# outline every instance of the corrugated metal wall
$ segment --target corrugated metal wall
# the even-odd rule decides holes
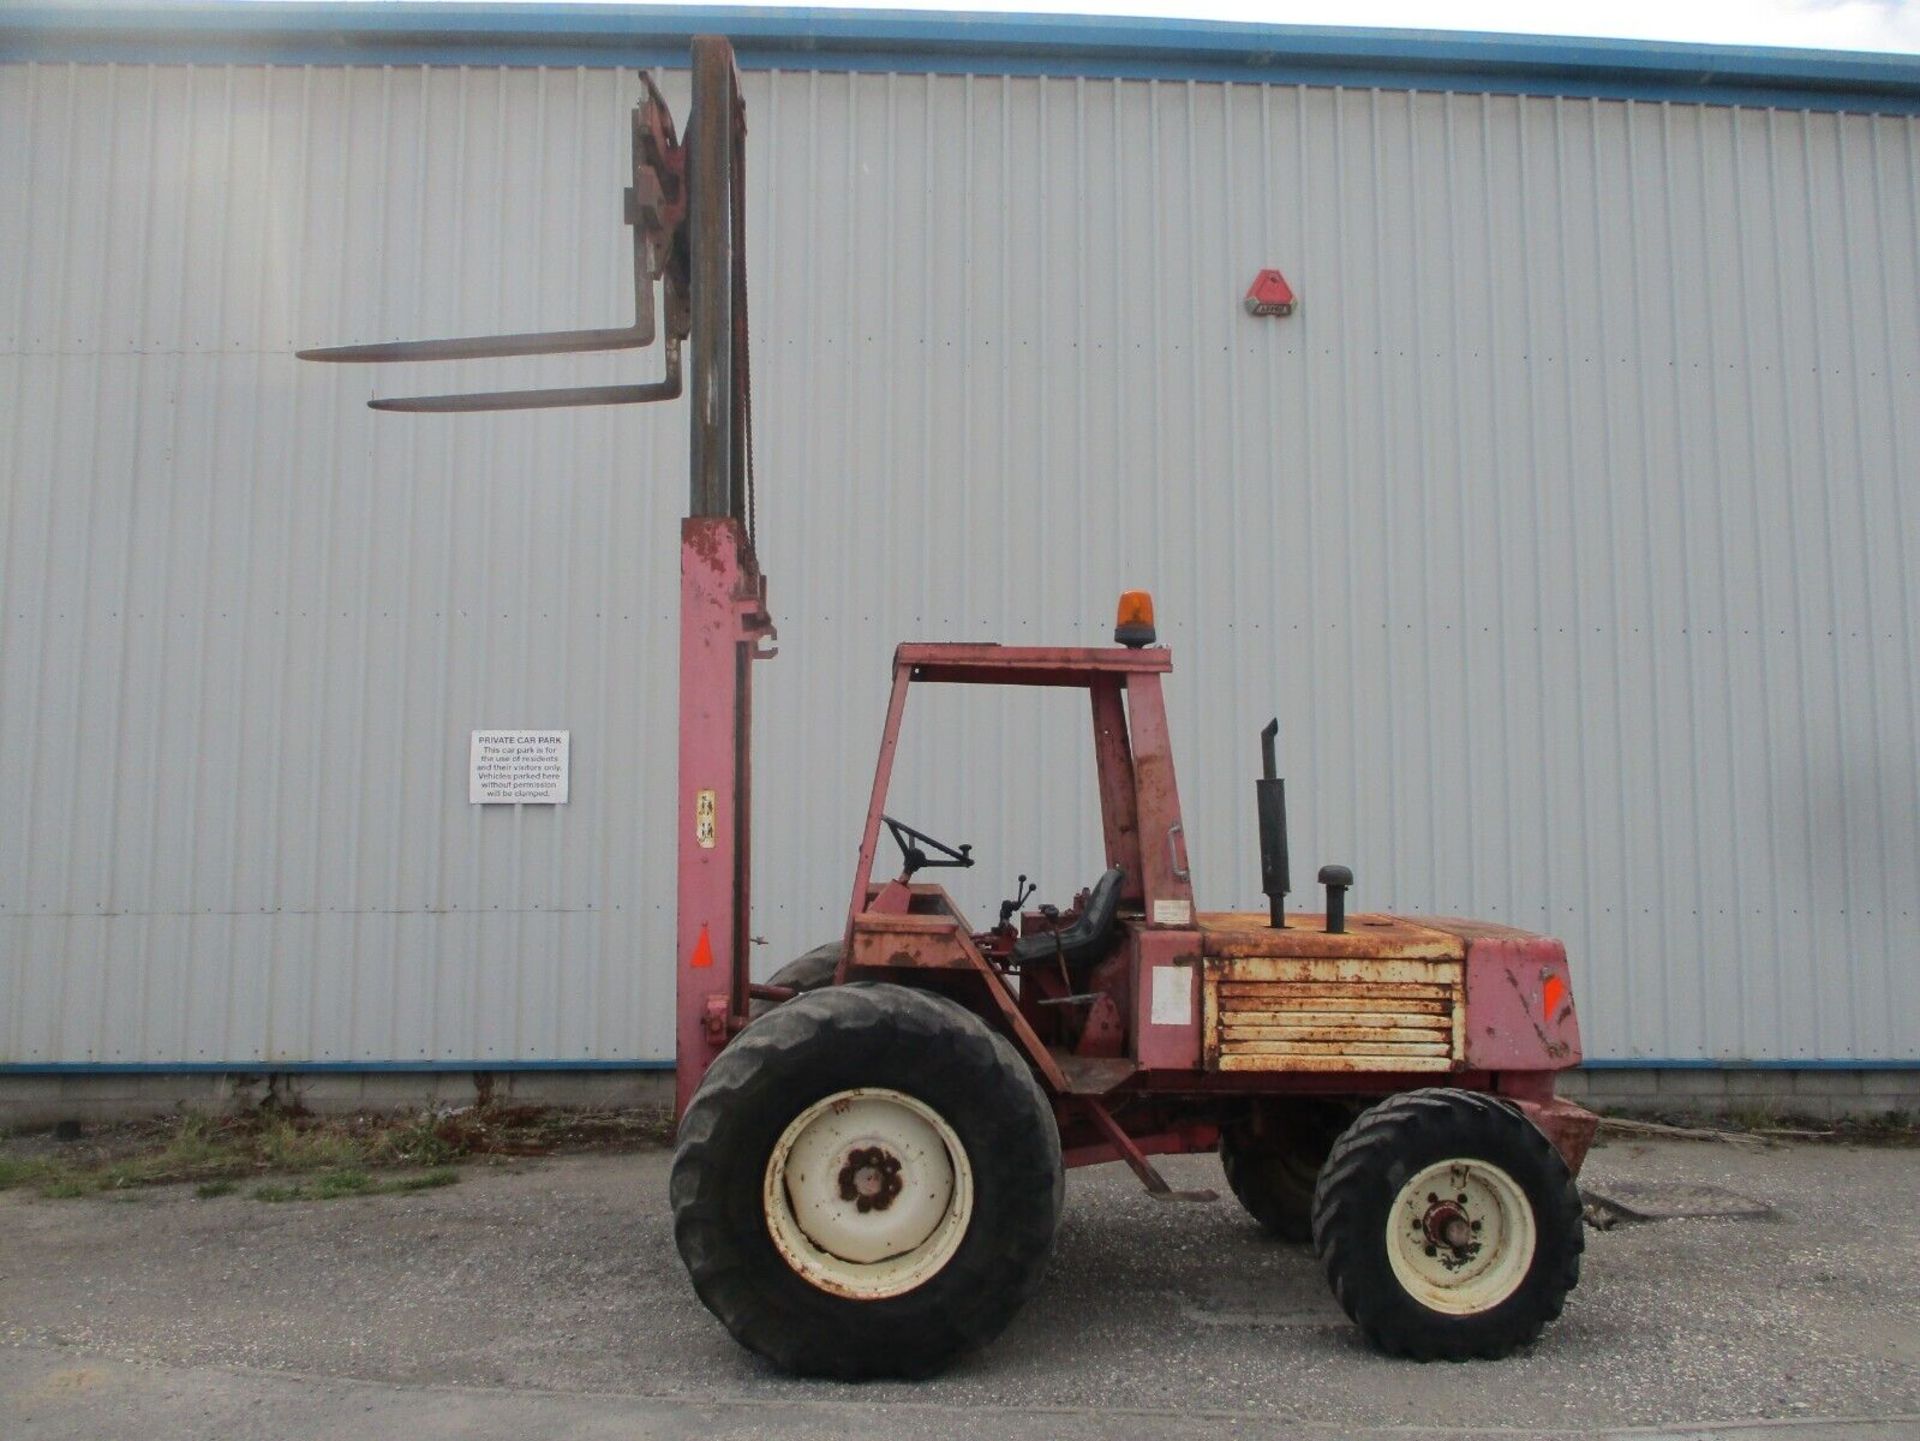
[[[1202,904],[1258,903],[1252,798],[1258,726],[1280,715],[1300,875],[1334,858],[1355,866],[1358,905],[1486,914],[1568,937],[1593,1054],[1609,1058],[1898,1059],[1920,1057],[1920,1002],[1905,980],[1920,939],[1920,693],[1911,556],[1920,553],[1920,143],[1914,120],[1652,104],[1170,83],[794,73],[748,75],[761,535],[784,654],[760,671],[758,917],[768,967],[838,927],[896,638],[1099,642],[1122,585],[1152,586],[1176,661],[1173,715]],[[676,526],[686,484],[680,408],[453,419],[374,416],[368,394],[638,375],[654,359],[377,371],[296,365],[298,344],[614,322],[626,304],[619,205],[631,78],[606,71],[55,67],[0,66],[0,581],[0,1062],[663,1060],[670,1052]],[[1098,869],[1086,719],[1072,697],[928,693],[910,728],[893,810],[984,857],[958,888],[979,915],[1025,869],[1061,900]],[[572,803],[516,813],[466,804],[469,729],[571,727]],[[1271,263],[1303,294],[1291,319],[1253,321],[1237,304],[1255,269]]]

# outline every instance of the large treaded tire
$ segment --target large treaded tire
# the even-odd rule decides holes
[[[822,990],[781,1004],[743,1031],[713,1063],[682,1120],[670,1182],[676,1242],[699,1297],[740,1343],[788,1373],[846,1379],[926,1377],[997,1337],[1035,1288],[1049,1257],[1065,1190],[1058,1131],[1046,1096],[1013,1046],[970,1012],[943,997],[894,985],[855,983]],[[816,1103],[848,1089],[890,1087],[933,1109],[959,1140],[971,1172],[972,1212],[964,1237],[943,1267],[911,1291],[874,1300],[856,1300],[819,1288],[788,1264],[771,1238],[762,1195],[770,1158],[788,1126]]]
[[[830,985],[845,951],[844,941],[838,939],[816,946],[783,966],[767,979],[768,985],[790,988],[803,994],[818,990]],[[750,1018],[758,1018],[783,1003],[776,1001],[755,999],[749,1003]]]
[[[1305,1244],[1312,1240],[1312,1207],[1317,1178],[1334,1143],[1354,1117],[1353,1106],[1315,1100],[1271,1108],[1263,1133],[1256,1133],[1250,1125],[1238,1124],[1223,1128],[1219,1149],[1224,1176],[1233,1194],[1249,1215],[1273,1236],[1291,1244]]]
[[[1420,1360],[1497,1359],[1532,1341],[1561,1313],[1566,1296],[1578,1283],[1584,1240],[1580,1197],[1568,1167],[1545,1135],[1515,1108],[1485,1095],[1437,1087],[1400,1094],[1363,1113],[1335,1144],[1318,1182],[1313,1212],[1313,1240],[1336,1297],[1348,1315],[1381,1351]],[[1431,1308],[1403,1286],[1388,1255],[1387,1227],[1402,1189],[1427,1166],[1464,1157],[1490,1163],[1516,1182],[1530,1210],[1536,1245],[1530,1263],[1511,1295],[1485,1309],[1461,1315]]]

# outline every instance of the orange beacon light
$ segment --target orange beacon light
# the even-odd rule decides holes
[[[1156,638],[1152,595],[1144,590],[1131,590],[1121,593],[1118,605],[1114,638],[1116,643],[1131,648],[1139,648],[1153,644]]]

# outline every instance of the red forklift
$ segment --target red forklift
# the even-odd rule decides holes
[[[684,144],[650,79],[635,113],[626,218],[634,233],[636,320],[623,328],[328,348],[302,357],[334,361],[465,359],[639,347],[656,339],[655,286],[664,320],[666,374],[650,383],[375,400],[376,408],[431,413],[647,402],[681,394],[680,345],[691,346],[691,503],[682,527],[677,950],[677,1145],[670,1182],[675,1237],[698,1296],[741,1343],[790,1373],[847,1378],[926,1376],[995,1338],[1041,1281],[1062,1207],[1065,1168],[1119,1160],[1163,1201],[1216,1199],[1168,1184],[1151,1157],[1218,1150],[1231,1193],[1275,1237],[1314,1246],[1342,1308],[1386,1352],[1418,1359],[1498,1358],[1536,1339],[1577,1282],[1584,1235],[1576,1179],[1597,1119],[1554,1094],[1554,1075],[1582,1057],[1565,950],[1559,941],[1482,921],[1347,913],[1348,869],[1323,866],[1324,910],[1291,916],[1284,783],[1276,774],[1276,722],[1265,726],[1253,808],[1267,907],[1259,912],[1197,911],[1162,684],[1173,668],[1145,592],[1122,595],[1111,648],[915,643],[899,646],[843,933],[757,984],[750,976],[752,670],[775,639],[755,542],[743,191],[745,119],[731,47],[710,36],[693,41],[691,121]],[[1066,687],[1087,693],[1106,868],[1064,906],[1038,905],[1024,876],[990,928],[976,930],[930,873],[974,865],[973,853],[886,814],[889,781],[910,691],[950,685]],[[899,857],[882,869],[883,832]]]

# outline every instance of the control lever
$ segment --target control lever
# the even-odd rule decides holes
[[[1021,910],[1037,889],[1037,882],[1029,882],[1028,876],[1022,872],[1017,878],[1015,889],[1015,896],[1000,903],[998,924],[1000,928],[1008,927],[1014,914]]]

